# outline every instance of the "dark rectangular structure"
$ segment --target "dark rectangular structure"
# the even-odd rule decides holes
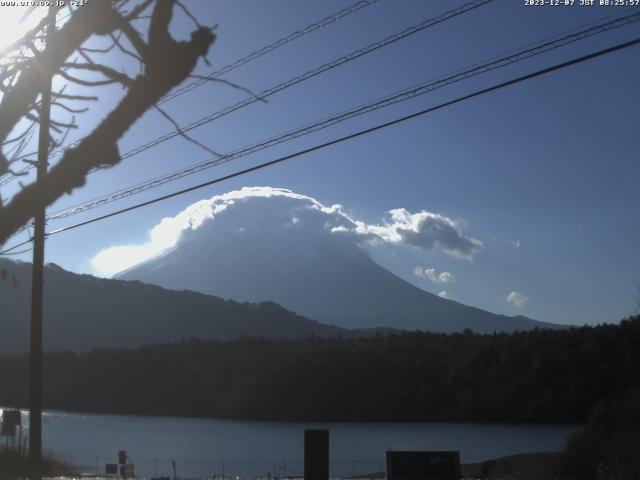
[[[13,410],[5,409],[2,413],[2,423],[0,431],[0,435],[11,437],[15,437],[16,433],[17,427],[21,425],[21,412],[18,410]]]
[[[461,477],[459,451],[387,451],[386,458],[387,480],[460,480]]]
[[[304,480],[328,480],[329,476],[329,430],[313,430],[309,429],[304,431]]]

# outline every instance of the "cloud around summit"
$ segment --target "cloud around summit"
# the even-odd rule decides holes
[[[227,226],[237,221],[236,230],[245,232],[253,222],[259,223],[261,229],[275,229],[284,235],[293,231],[313,236],[317,234],[340,235],[344,239],[359,244],[374,242],[401,245],[427,251],[440,251],[451,257],[461,259],[472,259],[483,247],[482,241],[463,234],[461,223],[441,214],[423,210],[413,213],[404,208],[390,210],[379,223],[370,224],[351,217],[340,204],[327,206],[315,199],[286,189],[269,187],[246,187],[195,202],[173,217],[165,217],[149,231],[147,240],[134,244],[114,245],[101,250],[89,261],[96,274],[110,276],[133,266],[177,245],[184,233],[197,230],[207,222],[224,219]],[[452,280],[447,272],[442,272],[438,280]],[[249,220],[246,211],[239,207],[251,205]]]

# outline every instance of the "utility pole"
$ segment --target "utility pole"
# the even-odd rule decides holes
[[[29,451],[30,469],[30,480],[41,480],[42,468],[42,399],[43,315],[43,280],[44,258],[45,228],[45,206],[36,211],[34,218],[34,235],[32,287],[31,324],[30,377]],[[48,65],[43,65],[43,75],[39,121],[39,135],[37,169],[37,182],[47,174],[49,143],[51,95],[51,85],[53,73]],[[49,6],[45,48],[49,48],[56,26],[56,8]]]

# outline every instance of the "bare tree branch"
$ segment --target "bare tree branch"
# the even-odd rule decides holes
[[[177,4],[180,9],[189,17],[197,28],[201,28],[202,26],[195,17],[183,4],[180,0],[177,0]]]
[[[34,57],[25,62],[21,69],[15,85],[5,93],[0,104],[0,142],[4,141],[31,105],[35,103],[36,98],[42,89],[44,79],[60,69],[67,58],[93,34],[107,34],[117,28],[119,15],[113,10],[111,2],[89,2],[87,6],[77,11],[65,25],[53,35],[52,41],[46,46],[43,52],[35,52]],[[7,165],[3,155],[0,159],[0,174],[4,173]]]
[[[140,14],[146,10],[153,2],[155,0],[144,0],[141,4],[137,6],[128,14],[124,17],[128,21],[136,20],[134,19],[139,18]]]
[[[257,100],[264,103],[268,103],[267,100],[259,96],[249,89],[228,80],[220,78],[213,76],[205,76],[193,74],[189,77],[204,80],[221,83],[231,87],[249,94],[251,96]]]
[[[100,73],[109,79],[127,86],[131,85],[133,83],[133,79],[132,79],[124,73],[119,72],[105,65],[93,63],[85,64],[71,62],[69,63],[63,63],[63,69],[73,69],[91,71]]]
[[[101,86],[117,83],[117,81],[113,79],[108,79],[96,81],[91,81],[80,79],[67,73],[65,70],[61,70],[57,73],[67,80],[76,84],[88,87],[92,87]]]
[[[82,101],[97,101],[99,97],[93,96],[75,95],[71,95],[59,93],[52,93],[53,97],[56,98],[69,100]]]
[[[121,44],[121,43],[115,36],[111,35],[111,37],[121,51],[137,59],[141,62],[144,62],[149,48],[136,29],[124,18],[120,17],[119,27],[138,53],[136,54],[132,52]]]
[[[223,155],[213,150],[195,139],[184,132],[176,121],[164,110],[156,104],[154,104],[154,108],[162,114],[174,127],[179,135],[188,141],[194,144],[217,157],[221,158]]]
[[[31,41],[37,37],[43,29],[45,25],[48,20],[47,17],[43,17],[36,26],[24,34],[22,37],[1,49],[0,50],[0,57],[5,57],[8,52],[11,52],[19,48],[26,43]]]
[[[137,60],[141,68],[144,64],[144,61],[141,56],[130,50],[123,45],[120,40],[120,37],[117,37],[112,34],[111,33],[111,37],[113,41],[115,46],[117,46],[120,51],[129,56]]]
[[[144,72],[135,78],[119,103],[96,128],[75,146],[65,150],[61,158],[46,175],[14,195],[10,202],[0,209],[0,244],[4,243],[11,234],[29,221],[35,210],[46,207],[62,196],[85,184],[87,173],[96,168],[115,165],[122,161],[116,143],[142,115],[172,89],[184,81],[191,74],[199,58],[206,56],[210,46],[215,41],[215,36],[210,28],[201,27],[192,32],[190,41],[177,41],[171,37],[168,30],[176,0],[161,0],[155,2],[149,26],[147,51],[142,56],[145,62]],[[81,42],[73,41],[73,49],[59,39],[73,40],[86,38],[92,31],[88,26],[78,24],[77,19],[94,5],[102,5],[104,2],[90,2],[88,7],[77,11],[67,24],[74,27],[63,36],[62,31],[55,35],[56,44],[64,53],[50,51],[53,45],[47,45],[47,60],[56,68],[46,67],[50,73],[60,68],[73,51]],[[31,72],[31,78],[19,85],[26,97],[14,100],[14,108],[21,111],[13,113],[14,117],[22,116],[35,102],[39,84]],[[94,33],[109,34],[115,25],[122,29],[123,16],[112,10],[102,14],[108,16],[108,22],[102,18],[99,22],[92,16],[84,19],[92,25]],[[0,125],[0,138],[6,138],[3,134],[11,120]],[[70,95],[60,94],[55,98],[70,98]],[[8,109],[3,98],[0,108]],[[70,31],[75,33],[76,37],[70,38]],[[13,93],[18,84],[9,93]]]
[[[55,101],[53,101],[51,106],[55,106],[61,108],[70,113],[83,113],[89,110],[89,108],[87,107],[79,109],[73,108],[63,104],[63,103]]]

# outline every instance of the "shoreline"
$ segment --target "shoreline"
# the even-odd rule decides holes
[[[310,423],[317,424],[321,423],[334,424],[366,424],[370,423],[381,424],[437,424],[491,426],[572,426],[581,427],[586,424],[586,419],[582,421],[550,421],[546,422],[532,421],[498,421],[463,419],[446,419],[420,420],[402,419],[398,420],[390,419],[363,419],[354,420],[332,419],[269,419],[245,417],[214,417],[193,415],[159,414],[155,413],[115,412],[106,412],[94,410],[70,410],[58,408],[43,408],[43,414],[95,415],[115,417],[117,416],[168,419],[179,419],[210,420],[226,422],[244,422],[274,424],[306,424]],[[0,405],[0,411],[4,409],[19,409],[23,415],[28,415],[28,407]]]

